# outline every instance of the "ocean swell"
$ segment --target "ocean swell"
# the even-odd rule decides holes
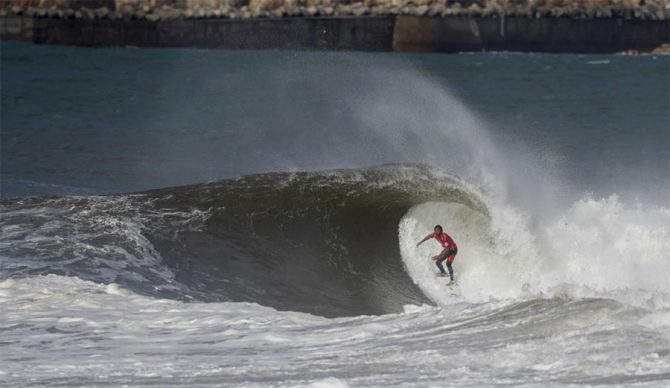
[[[204,184],[156,190],[130,195],[98,197],[33,198],[2,201],[2,274],[2,278],[51,274],[68,275],[103,283],[116,283],[142,294],[182,300],[252,302],[282,310],[301,311],[324,316],[369,315],[403,311],[403,305],[431,303],[407,272],[400,253],[398,224],[410,208],[428,201],[459,205],[486,220],[488,209],[468,185],[455,177],[422,165],[386,165],[364,169],[259,174]]]

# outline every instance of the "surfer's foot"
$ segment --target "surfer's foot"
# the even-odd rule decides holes
[[[455,282],[451,281],[447,283],[446,286],[451,288],[454,284],[454,283]]]

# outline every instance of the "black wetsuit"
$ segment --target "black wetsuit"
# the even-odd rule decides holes
[[[445,260],[446,260],[451,256],[457,254],[457,248],[452,248],[449,250],[441,254],[436,261],[436,264],[442,274],[446,274],[445,270],[442,264]],[[454,280],[453,275],[453,270],[451,265],[448,261],[447,263],[447,267],[451,281],[453,281]]]

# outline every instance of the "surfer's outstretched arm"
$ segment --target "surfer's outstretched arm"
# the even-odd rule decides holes
[[[424,242],[428,240],[433,237],[433,236],[432,232],[430,235],[429,233],[426,237],[416,244],[417,247]]]

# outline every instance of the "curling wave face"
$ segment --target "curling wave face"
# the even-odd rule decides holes
[[[413,165],[387,165],[375,168],[308,172],[261,174],[211,183],[157,190],[132,195],[96,197],[36,198],[3,201],[2,236],[3,278],[50,274],[69,275],[98,282],[119,284],[142,294],[183,300],[253,302],[282,310],[301,311],[326,316],[368,315],[402,311],[404,305],[431,303],[407,272],[399,249],[398,224],[410,208],[430,200],[458,206],[486,221],[487,209],[477,195],[457,178],[425,166]]]

